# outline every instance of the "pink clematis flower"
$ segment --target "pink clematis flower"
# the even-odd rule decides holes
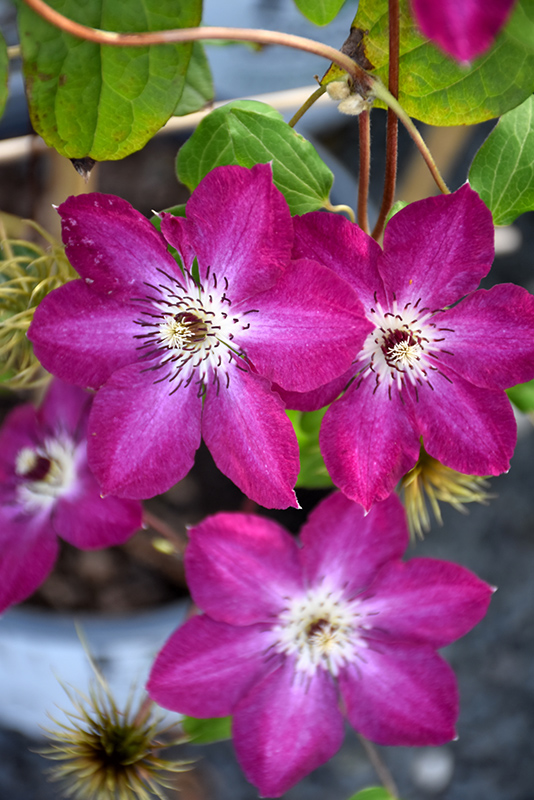
[[[516,423],[504,389],[534,378],[534,298],[522,287],[504,283],[489,290],[473,291],[491,267],[494,251],[494,232],[491,214],[475,192],[466,185],[452,195],[431,198],[409,205],[394,216],[386,228],[383,250],[353,223],[328,213],[311,213],[296,220],[296,256],[308,253],[348,280],[361,298],[373,328],[346,375],[313,394],[285,394],[287,406],[309,411],[333,401],[351,378],[350,386],[325,414],[320,435],[321,452],[334,483],[352,499],[369,509],[375,501],[384,499],[417,461],[422,438],[426,452],[448,467],[465,474],[492,476],[508,471],[516,440]]]
[[[147,686],[150,696],[162,706],[199,718],[233,715],[233,738],[237,756],[247,778],[267,797],[278,796],[337,752],[344,736],[343,713],[354,728],[372,741],[386,745],[438,745],[454,738],[458,706],[457,687],[453,671],[435,651],[466,633],[485,615],[493,589],[460,565],[427,558],[400,561],[409,540],[404,512],[396,494],[365,515],[361,507],[336,492],[315,508],[301,532],[301,548],[285,530],[269,519],[241,514],[217,514],[192,529],[185,559],[188,584],[195,602],[205,613],[188,621],[170,637],[155,661]]]
[[[86,433],[91,397],[87,392],[55,380],[51,385],[41,406],[37,411],[30,403],[19,406],[8,415],[0,432],[0,611],[26,598],[36,590],[51,571],[58,552],[58,536],[80,549],[96,549],[122,544],[142,525],[142,509],[139,502],[111,497],[101,498],[99,487],[87,464]]]
[[[516,0],[455,0],[411,0],[414,16],[424,35],[433,41],[444,51],[460,62],[467,63],[491,47],[497,35],[506,22]]]
[[[104,492],[126,497],[149,497],[167,490],[190,470],[202,435],[220,470],[257,502],[270,507],[297,505],[293,489],[299,469],[297,441],[278,394],[271,390],[271,381],[294,391],[308,391],[344,373],[370,329],[357,296],[341,279],[310,259],[291,260],[293,224],[285,199],[273,185],[270,165],[259,165],[250,170],[239,167],[221,167],[208,174],[187,202],[187,219],[162,214],[162,235],[124,200],[94,193],[68,199],[60,208],[67,255],[82,277],[52,292],[39,306],[29,333],[38,358],[51,373],[78,385],[99,388],[90,417],[89,462]],[[180,253],[182,270],[168,251],[169,243]]]

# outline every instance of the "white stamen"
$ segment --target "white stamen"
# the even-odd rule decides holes
[[[139,343],[138,350],[141,360],[147,360],[147,370],[153,371],[155,381],[168,381],[171,394],[183,384],[187,386],[194,380],[199,386],[200,395],[208,385],[216,384],[218,390],[223,377],[222,385],[228,385],[230,363],[243,354],[238,345],[233,344],[234,334],[241,334],[250,327],[250,317],[232,310],[227,279],[218,280],[212,271],[204,280],[205,285],[198,285],[188,273],[178,279],[165,273],[163,279],[156,285],[150,285],[152,294],[139,300],[142,304],[139,317],[136,322],[141,332],[135,336]]]
[[[60,437],[45,440],[44,444],[34,449],[26,447],[21,449],[15,459],[15,473],[23,478],[31,475],[32,471],[38,467],[40,461],[44,461],[44,474],[40,478],[30,479],[26,482],[21,482],[17,488],[17,500],[28,512],[35,512],[49,508],[55,503],[56,499],[69,491],[72,487],[76,479],[76,445],[69,437]]]
[[[374,323],[375,328],[367,337],[360,355],[360,362],[365,370],[364,377],[374,373],[377,386],[384,384],[388,388],[395,384],[400,392],[407,379],[412,385],[429,383],[429,371],[437,372],[438,368],[431,358],[439,352],[445,336],[437,334],[439,330],[431,319],[434,313],[424,309],[420,311],[409,304],[400,312],[395,299],[391,311],[385,311],[378,302],[368,314],[368,318]]]
[[[279,616],[277,624],[272,628],[275,639],[275,649],[280,653],[296,656],[296,670],[311,677],[318,668],[326,669],[334,676],[338,675],[340,669],[357,658],[360,650],[365,650],[368,646],[360,631],[363,627],[359,599],[349,600],[345,598],[342,590],[330,590],[325,585],[308,590],[307,595],[291,599],[287,607]],[[371,627],[366,623],[366,630]]]

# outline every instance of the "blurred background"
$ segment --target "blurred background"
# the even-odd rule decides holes
[[[498,588],[486,618],[475,630],[444,652],[458,676],[462,699],[457,741],[440,748],[381,748],[404,800],[534,800],[534,440],[530,419],[521,416],[517,449],[510,473],[490,482],[495,497],[488,506],[471,506],[466,517],[447,507],[443,509],[444,526],[434,525],[425,539],[411,546],[408,556],[431,556],[459,562]],[[0,618],[0,797],[12,800],[54,800],[62,795],[59,787],[44,779],[50,764],[34,751],[42,742],[40,725],[46,724],[45,710],[57,713],[54,703],[69,706],[57,677],[86,692],[90,669],[74,630],[73,618],[81,620],[94,656],[121,702],[134,682],[141,687],[152,656],[183,617],[185,589],[181,564],[153,550],[150,531],[138,534],[125,547],[99,553],[74,554],[66,546],[56,569],[34,599]],[[187,191],[176,182],[175,155],[192,130],[190,120],[175,119],[142,150],[122,161],[97,164],[86,186],[67,160],[48,150],[31,132],[18,60],[11,62],[11,96],[0,126],[0,212],[36,219],[57,237],[60,231],[52,204],[59,204],[71,193],[97,190],[123,196],[144,214],[186,201]],[[252,49],[244,46],[209,46],[207,50],[214,77],[216,102],[245,96],[270,102],[289,118],[314,89],[314,74],[323,74],[327,65],[313,56],[279,48]],[[205,0],[204,23],[284,30],[340,46],[347,34],[358,3],[348,1],[336,21],[322,30],[305,21],[291,0]],[[311,140],[336,175],[331,201],[356,206],[358,154],[357,119],[339,115],[333,103],[324,97],[297,125],[297,130]],[[243,496],[215,468],[208,453],[201,450],[194,471],[174,489],[149,503],[148,508],[183,535],[186,526],[217,510],[243,508]],[[186,756],[198,759],[193,770],[177,778],[174,796],[189,800],[253,800],[258,794],[241,776],[229,741],[204,747],[186,748]],[[286,794],[287,800],[347,800],[356,790],[379,782],[354,733],[348,728],[344,746],[329,764],[319,769]],[[511,281],[534,291],[534,232],[531,213],[510,227],[497,230],[495,266],[483,285]],[[464,183],[472,157],[495,123],[491,122],[472,128],[420,128],[449,184],[454,190]],[[401,127],[400,135],[398,199],[414,201],[435,191],[425,166]],[[384,169],[385,111],[372,113],[371,225],[380,204]],[[292,531],[298,531],[307,512],[323,494],[300,490],[299,498],[304,510],[276,513],[276,517]],[[16,44],[14,5],[0,0],[0,26],[9,44]],[[5,392],[0,395],[4,412],[25,396]]]

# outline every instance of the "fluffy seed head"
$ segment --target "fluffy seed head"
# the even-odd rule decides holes
[[[149,800],[154,796],[165,800],[164,788],[173,788],[172,774],[186,771],[190,766],[190,762],[163,759],[160,754],[164,749],[185,742],[184,736],[177,736],[173,726],[164,728],[151,711],[151,704],[144,703],[137,709],[131,709],[131,702],[123,712],[119,711],[107,687],[98,684],[92,687],[88,698],[77,690],[75,694],[63,686],[73,706],[73,711],[65,711],[69,724],[58,723],[58,730],[49,731],[49,746],[41,751],[42,755],[59,763],[50,771],[50,779],[64,782],[64,795],[78,800]]]
[[[399,487],[402,493],[407,514],[411,536],[423,538],[425,532],[429,532],[431,525],[430,517],[426,502],[428,500],[438,524],[442,525],[442,520],[439,502],[446,502],[462,513],[468,513],[465,503],[477,502],[485,505],[495,496],[487,492],[490,483],[483,477],[462,474],[444,465],[432,457],[421,447],[420,455],[415,467],[402,478]]]
[[[0,376],[4,385],[12,389],[31,388],[47,383],[48,377],[42,371],[26,335],[36,307],[44,297],[54,289],[77,277],[65,255],[63,247],[34,222],[27,222],[47,242],[43,247],[27,240],[9,237],[0,222]]]

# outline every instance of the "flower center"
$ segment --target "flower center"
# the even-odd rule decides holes
[[[199,397],[204,394],[208,385],[215,385],[217,393],[222,385],[228,387],[230,379],[230,367],[236,366],[244,369],[246,363],[243,352],[233,341],[235,334],[250,327],[247,314],[257,313],[257,309],[236,313],[232,313],[228,281],[224,278],[222,286],[215,273],[208,269],[204,286],[195,281],[190,273],[185,272],[181,280],[158,269],[165,280],[157,285],[145,283],[150,291],[145,297],[136,299],[142,306],[140,317],[134,321],[143,331],[134,337],[140,342],[137,348],[141,360],[151,362],[145,369],[155,372],[155,383],[168,381],[171,395],[182,386],[187,387],[194,381],[198,386]]]
[[[386,386],[390,397],[394,384],[400,392],[406,380],[416,388],[426,385],[434,389],[430,379],[433,373],[438,373],[451,380],[439,370],[439,352],[452,354],[442,346],[446,339],[446,333],[452,329],[440,327],[433,320],[438,311],[434,312],[426,308],[419,308],[420,300],[414,305],[408,303],[402,310],[398,309],[395,299],[391,311],[385,311],[377,301],[367,316],[375,325],[375,329],[368,335],[359,357],[362,368],[360,381],[370,374],[374,374],[376,383],[374,393],[382,385]]]
[[[43,445],[35,448],[25,447],[18,452],[15,461],[15,473],[21,480],[17,488],[17,499],[26,510],[32,512],[50,508],[58,498],[71,488],[76,478],[75,462],[76,446],[73,441],[65,437],[56,439],[46,439]]]
[[[417,361],[420,361],[421,355],[424,351],[420,341],[413,335],[409,329],[403,330],[397,330],[390,331],[384,337],[382,345],[385,360],[389,366],[398,369],[413,368]]]
[[[172,316],[167,316],[160,325],[160,332],[163,344],[169,349],[173,349],[184,350],[187,346],[195,345],[205,340],[209,333],[210,326],[208,322],[190,311],[184,311]]]
[[[365,625],[359,599],[346,599],[341,591],[332,591],[325,587],[311,588],[304,597],[292,599],[279,616],[277,623],[273,629],[276,639],[275,647],[278,652],[296,657],[296,670],[311,677],[319,667],[336,676],[342,667],[358,658],[358,650],[367,648],[367,644],[362,635],[371,626]]]

